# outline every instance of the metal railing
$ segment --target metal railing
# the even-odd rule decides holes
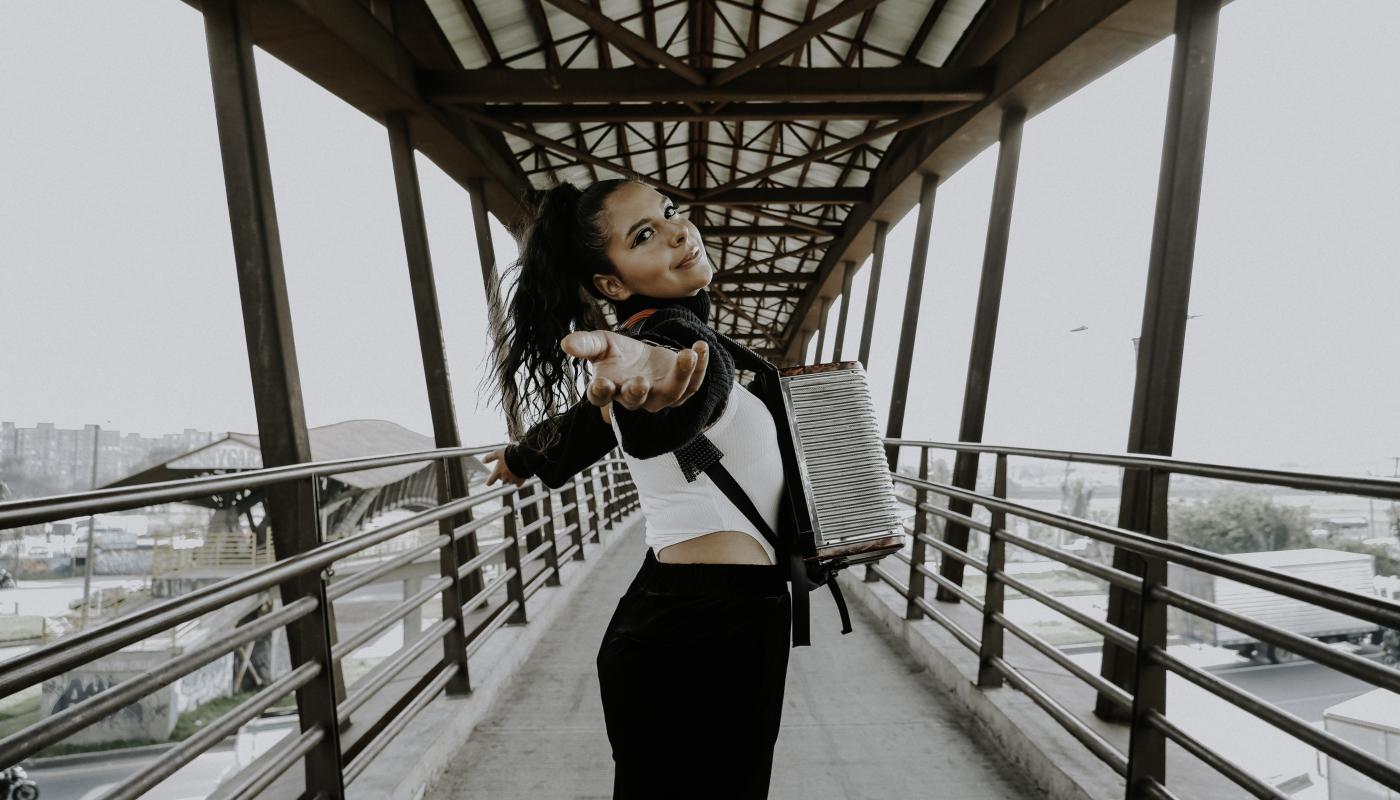
[[[274,589],[281,589],[281,606],[178,653],[161,665],[45,717],[0,740],[0,769],[19,762],[251,642],[285,627],[291,647],[291,668],[161,756],[108,789],[103,798],[136,798],[295,691],[300,731],[286,737],[221,785],[224,797],[254,797],[302,760],[309,788],[336,798],[437,695],[469,693],[468,667],[472,656],[505,624],[527,622],[526,601],[544,585],[558,585],[560,561],[584,558],[584,540],[595,542],[638,503],[623,459],[609,456],[555,491],[532,479],[520,488],[507,484],[464,497],[444,497],[436,508],[355,536],[322,543],[302,553],[277,553],[277,560],[171,599],[146,605],[122,617],[63,638],[5,662],[0,673],[0,697],[24,690],[235,602]],[[302,464],[217,476],[11,502],[0,504],[0,529],[277,485],[295,484],[297,502],[315,504],[318,477],[421,461],[446,462],[492,451],[494,447],[456,448]],[[335,601],[433,553],[438,555],[438,577],[340,642],[335,641],[332,613]],[[436,597],[442,598],[442,618],[346,688],[340,680],[340,662]],[[440,535],[333,582],[333,566],[436,522]],[[295,625],[309,620],[326,633],[319,648],[298,644]],[[504,535],[484,549],[476,548],[476,533],[499,520]],[[472,510],[495,500],[500,507],[473,517]],[[330,691],[312,691],[319,678]],[[424,655],[438,645],[437,658]],[[398,679],[407,691],[389,686]]]
[[[1367,621],[1382,628],[1400,629],[1400,603],[1288,576],[1167,540],[1167,485],[1172,474],[1400,501],[1400,481],[1237,467],[1150,456],[1088,453],[890,438],[886,445],[919,449],[919,477],[894,473],[894,482],[914,489],[912,498],[898,492],[902,501],[914,506],[910,552],[895,555],[908,569],[907,584],[883,565],[868,566],[865,579],[884,581],[907,600],[906,619],[928,616],[979,657],[978,687],[995,688],[1006,682],[1023,692],[1085,747],[1126,780],[1126,797],[1176,797],[1166,786],[1166,742],[1172,741],[1255,797],[1283,800],[1289,797],[1172,722],[1166,714],[1168,672],[1253,715],[1389,789],[1400,792],[1400,768],[1167,652],[1167,611],[1169,607],[1218,623],[1377,687],[1400,693],[1400,670],[1241,615],[1168,586],[1167,565],[1174,564]],[[1125,483],[1136,469],[1147,476],[1150,529],[1141,533],[1007,501],[1007,459],[1011,456],[1123,467]],[[1086,614],[1006,572],[1007,545],[1056,561],[1135,595],[1141,608],[1139,626],[1133,633]],[[1004,595],[1009,587],[1103,637],[1105,647],[1117,645],[1131,652],[1135,691],[1129,691],[1078,664],[1050,642],[1006,616]],[[1006,631],[1120,708],[1129,721],[1129,747],[1122,751],[1032,679],[1029,671],[1009,663],[1003,643]],[[1007,515],[1077,534],[1141,557],[1145,567],[1141,576],[1064,551],[1007,530]],[[992,495],[929,480],[930,449],[992,454],[996,457]],[[985,561],[927,532],[928,514],[988,534]],[[948,605],[925,598],[925,580],[980,613],[980,633],[958,624]],[[978,598],[961,585],[961,570],[935,570],[925,559],[931,549],[946,566],[951,559],[985,574],[984,597]],[[990,524],[930,502],[931,494],[982,506],[990,512]]]

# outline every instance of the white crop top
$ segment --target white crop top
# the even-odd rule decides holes
[[[702,471],[688,482],[674,452],[641,460],[622,450],[639,494],[639,502],[646,522],[645,541],[657,553],[666,546],[724,529],[750,533],[761,544],[771,563],[776,563],[775,550],[749,520]],[[736,379],[721,415],[703,434],[724,454],[721,462],[748,495],[770,528],[776,531],[784,480],[776,428],[767,407]],[[611,415],[611,424],[619,442],[623,441],[616,415]]]

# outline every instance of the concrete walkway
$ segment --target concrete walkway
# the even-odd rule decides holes
[[[851,604],[853,632],[843,637],[831,595],[824,589],[812,596],[813,647],[796,648],[791,654],[782,727],[776,749],[770,796],[772,800],[884,799],[922,797],[950,800],[1014,800],[1039,798],[1043,795],[1014,775],[1004,773],[986,739],[958,718],[954,701],[935,685],[863,609]],[[444,774],[427,790],[426,799],[606,800],[611,797],[613,764],[605,730],[594,659],[606,624],[646,552],[641,525],[633,525],[625,540],[617,543],[544,637]]]

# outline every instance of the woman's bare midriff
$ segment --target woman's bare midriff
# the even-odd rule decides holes
[[[724,530],[710,533],[661,548],[656,554],[657,560],[664,563],[703,563],[771,565],[765,550],[752,535],[739,531]]]

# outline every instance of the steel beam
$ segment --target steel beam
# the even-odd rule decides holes
[[[890,438],[902,438],[906,403],[922,295],[925,269],[928,258],[933,208],[939,176],[925,173],[921,180],[919,208],[899,343],[897,351],[886,436]],[[886,448],[889,469],[892,473],[897,470],[899,447],[888,444]]]
[[[817,362],[821,362],[825,344],[826,334],[828,327],[829,311],[831,302],[831,298],[823,297],[820,301],[821,306],[816,355]]]
[[[547,69],[495,69],[421,70],[416,74],[421,93],[433,102],[473,105],[486,103],[697,102],[820,102],[824,103],[886,101],[917,102],[974,102],[985,98],[990,74],[979,70],[947,71],[918,64],[888,67],[854,68],[818,68],[770,67],[747,74],[723,86],[698,87],[668,71],[652,69],[571,69],[559,71],[556,85],[551,83]],[[708,79],[715,70],[700,70]]]
[[[797,273],[776,273],[765,275],[717,275],[713,278],[713,282],[719,284],[785,284],[798,283],[805,284],[814,277],[814,273],[808,272],[799,272]]]
[[[757,69],[780,59],[798,49],[813,39],[844,21],[875,7],[882,0],[844,0],[839,4],[817,17],[808,21],[727,67],[712,78],[712,85],[720,86]]]
[[[868,201],[870,194],[862,187],[837,187],[803,186],[792,187],[735,188],[716,195],[689,201],[684,205],[693,206],[732,206],[792,204],[799,205],[848,205]]]
[[[697,111],[681,103],[638,103],[624,104],[608,102],[541,106],[510,105],[488,106],[485,110],[498,121],[518,123],[585,122],[629,123],[678,121],[693,122],[868,120],[901,118],[925,110],[920,103],[901,102],[795,103],[743,103],[720,106],[706,106]]]
[[[697,70],[641,36],[634,33],[599,10],[577,0],[544,0],[562,11],[580,20],[597,35],[615,46],[635,62],[642,66],[654,64],[664,67],[695,86],[704,86],[707,78]]]
[[[206,0],[203,9],[214,101],[263,466],[271,468],[311,461],[273,194],[267,148],[246,5],[238,0]],[[293,578],[280,586],[282,603],[287,606],[307,596],[316,600],[316,610],[286,627],[292,669],[314,662],[319,668],[317,676],[296,692],[301,731],[320,728],[324,736],[303,758],[305,785],[332,799],[345,797],[337,711],[337,673],[331,654],[333,624],[321,574]],[[265,502],[277,553],[284,558],[313,549],[319,544],[319,518],[313,480],[269,485]]]
[[[1164,455],[1172,453],[1206,143],[1220,0],[1179,0],[1175,17],[1176,35],[1155,218],[1137,360],[1127,452]],[[1143,532],[1151,530],[1152,499],[1146,471],[1128,468],[1124,474],[1118,527]],[[1132,691],[1135,655],[1105,640],[1101,675],[1116,685]],[[1137,595],[1110,587],[1107,622],[1134,633],[1140,625],[1141,609]],[[1120,549],[1115,551],[1114,566],[1142,576],[1146,567],[1143,559]],[[1121,711],[1101,692],[1094,712],[1102,718],[1121,719]]]
[[[843,270],[842,287],[840,296],[842,301],[840,310],[838,314],[838,322],[835,341],[833,350],[832,361],[840,361],[843,350],[843,345],[846,334],[848,314],[851,303],[851,286],[856,267],[853,262],[845,262]]]
[[[877,307],[886,238],[889,226],[885,221],[876,221],[875,226],[875,239],[871,271],[868,284],[866,304],[858,353],[858,359],[864,368],[868,370],[873,328]]]
[[[455,414],[439,308],[413,145],[407,119],[403,114],[390,114],[385,118],[418,335],[436,448],[458,448],[461,442]],[[445,663],[456,663],[459,670],[446,686],[449,694],[466,694],[470,689],[462,606],[464,600],[482,589],[479,571],[464,581],[458,577],[458,566],[479,554],[475,530],[466,536],[440,550],[441,574],[452,582],[443,593],[442,618],[454,620],[454,626],[443,638]],[[468,496],[468,477],[459,458],[436,464],[440,502],[446,503]],[[439,533],[452,539],[456,527],[471,521],[470,512],[439,520]]]
[[[971,347],[966,375],[959,434],[959,442],[978,442],[982,440],[1009,238],[1025,116],[1025,110],[1014,106],[1003,111],[997,163]],[[979,459],[976,452],[957,451],[952,478],[955,487],[975,490]],[[950,518],[944,526],[944,541],[961,550],[967,550],[970,529],[963,523]],[[943,558],[939,572],[955,584],[962,585],[965,564],[957,558]],[[972,504],[964,500],[950,499],[950,512],[972,516]],[[958,596],[941,584],[936,593],[937,600],[958,602]]]
[[[841,229],[835,226],[764,225],[712,225],[701,229],[702,238],[710,239],[731,238],[776,237],[795,236],[802,237],[819,236],[830,237],[838,235]]]

